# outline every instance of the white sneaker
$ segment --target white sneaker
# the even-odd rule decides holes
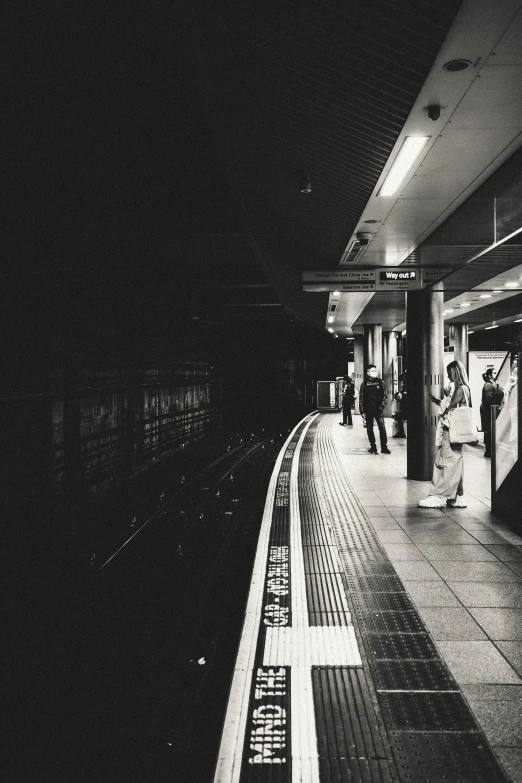
[[[439,496],[429,495],[428,497],[423,499],[424,500],[419,501],[418,506],[426,508],[443,508],[446,504],[446,498]]]
[[[467,503],[465,497],[466,496],[457,496],[455,500],[451,500],[449,498],[447,501],[447,507],[467,508]]]

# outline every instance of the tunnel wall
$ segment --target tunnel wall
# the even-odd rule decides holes
[[[115,484],[137,475],[205,436],[221,421],[220,381],[212,377],[209,364],[197,361],[183,361],[166,368],[146,369],[130,372],[126,370],[83,370],[72,373],[57,372],[49,379],[47,392],[4,399],[1,412],[3,461],[8,492],[3,494],[3,504],[11,510],[49,494],[83,491],[98,493]]]

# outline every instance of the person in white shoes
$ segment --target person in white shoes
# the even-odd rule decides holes
[[[467,504],[464,496],[463,473],[463,444],[450,443],[448,412],[461,405],[471,405],[471,398],[466,370],[461,362],[454,361],[447,365],[447,372],[449,379],[453,384],[453,392],[451,398],[440,400],[429,394],[430,399],[440,407],[436,444],[438,448],[434,464],[433,475],[428,497],[420,501],[418,505],[424,508],[441,508],[447,506],[465,508]]]

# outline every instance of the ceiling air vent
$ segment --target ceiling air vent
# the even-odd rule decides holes
[[[355,239],[350,242],[341,260],[341,264],[345,264],[354,263],[359,260],[359,259],[372,239],[372,234],[368,232],[358,232]]]

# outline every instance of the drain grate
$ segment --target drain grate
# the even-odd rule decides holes
[[[367,634],[374,633],[417,633],[424,632],[425,629],[416,611],[411,610],[403,611],[365,612],[359,610],[357,613],[357,619],[364,625],[364,630]]]
[[[397,661],[393,660],[379,661],[372,660],[370,666],[376,690],[399,690],[420,691],[425,690],[458,691],[458,687],[446,666],[441,660],[403,660]]]
[[[440,734],[397,732],[391,732],[390,739],[400,777],[401,783],[419,783],[424,780],[433,783],[506,783],[506,778],[500,770],[493,754],[479,734]]]
[[[445,732],[471,732],[478,731],[477,725],[460,693],[402,692],[378,692],[378,698],[386,724],[390,730],[424,731]]]
[[[436,659],[439,657],[436,649],[428,634],[369,634],[367,638],[367,646],[371,655],[376,659]]]

